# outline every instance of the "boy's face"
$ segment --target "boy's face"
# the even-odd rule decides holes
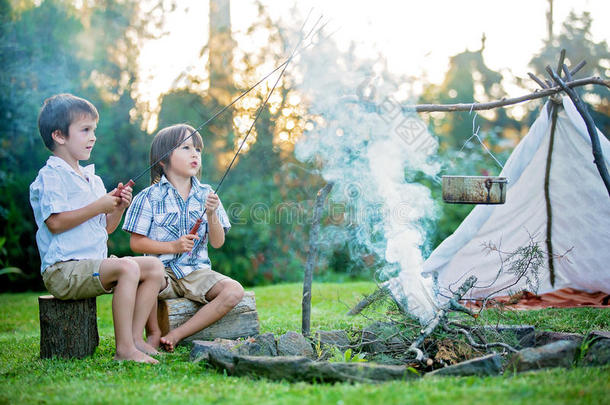
[[[198,174],[201,166],[201,149],[193,144],[193,138],[191,137],[181,144],[170,154],[169,167],[164,168],[166,175],[172,176],[179,176],[185,178],[189,178]]]
[[[93,117],[86,115],[81,115],[72,122],[69,127],[69,136],[67,137],[62,135],[54,136],[56,144],[61,145],[65,151],[68,159],[77,161],[89,159],[94,145],[96,141],[95,130],[97,126],[97,120]]]

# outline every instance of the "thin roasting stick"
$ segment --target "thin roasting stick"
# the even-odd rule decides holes
[[[304,39],[309,37],[321,19],[321,15],[310,31],[306,36],[302,36],[292,52],[286,63],[284,65],[273,86],[269,92],[266,98],[259,108],[257,114],[254,119],[232,160],[228,166],[222,178],[214,191],[215,195],[217,193],[235,161],[259,117],[284,73],[289,63],[294,57]],[[203,217],[207,211],[205,207],[202,213],[188,234],[196,234],[203,220]],[[191,254],[191,251],[183,254],[179,259],[180,260]],[[301,29],[302,33],[306,20]]]
[[[112,195],[119,197],[123,188],[128,186],[132,187],[138,179],[144,175],[154,166],[170,154],[174,150],[217,117],[224,112],[238,101],[244,97],[273,74],[282,68],[285,68],[290,61],[292,59],[313,44],[311,41],[300,49],[289,58],[266,75],[227,105],[218,111],[210,118],[200,125],[179,143],[172,148],[165,154],[163,155],[156,161],[136,176],[130,179],[126,184],[117,186],[117,191]],[[302,38],[301,40],[310,38],[321,32],[321,31],[328,23],[323,24],[319,29],[312,33],[313,30],[322,17],[320,17],[308,35]]]

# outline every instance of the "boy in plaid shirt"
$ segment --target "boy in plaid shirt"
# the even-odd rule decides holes
[[[224,244],[225,234],[231,227],[225,211],[218,197],[209,185],[200,183],[198,179],[201,169],[202,138],[190,125],[182,124],[165,128],[157,133],[151,146],[151,165],[176,146],[180,145],[151,169],[151,186],[137,194],[126,214],[123,229],[131,233],[130,244],[133,251],[158,256],[165,265],[168,283],[165,289],[158,294],[161,299],[183,297],[205,304],[192,318],[163,337],[158,324],[156,311],[151,312],[147,325],[148,343],[156,347],[161,346],[170,352],[181,340],[203,329],[221,318],[240,302],[244,293],[243,287],[236,281],[212,270],[207,248],[208,241],[215,248],[219,248]],[[188,233],[205,209],[204,220],[195,236]]]

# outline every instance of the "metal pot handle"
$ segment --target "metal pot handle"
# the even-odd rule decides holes
[[[507,179],[491,179],[489,178],[485,180],[486,185],[488,183],[496,183],[505,184],[509,182],[509,180]]]

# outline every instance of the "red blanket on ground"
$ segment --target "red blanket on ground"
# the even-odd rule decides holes
[[[512,309],[522,309],[563,308],[588,307],[601,308],[610,308],[610,295],[603,292],[590,293],[570,288],[565,288],[552,292],[538,295],[525,291],[519,293],[511,296],[500,296],[494,298],[495,303],[506,306]],[[493,302],[490,302],[488,306],[492,306]]]

